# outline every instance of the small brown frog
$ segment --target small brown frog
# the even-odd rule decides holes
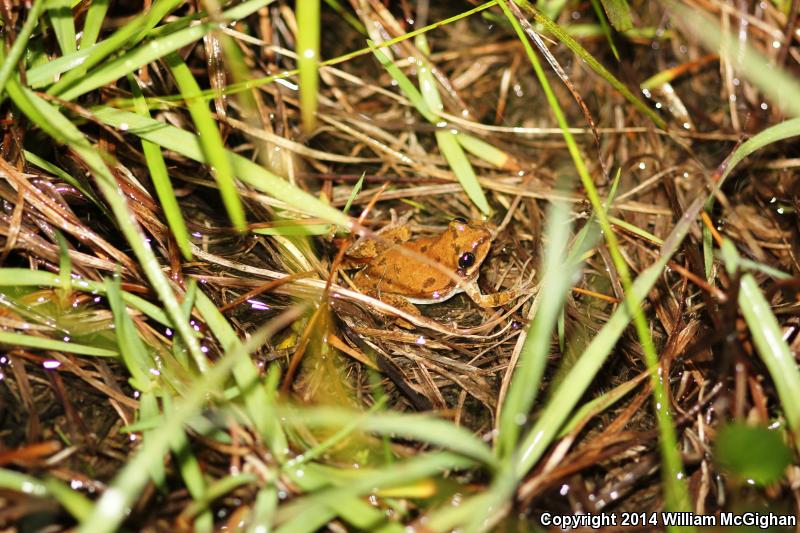
[[[494,236],[484,223],[478,222],[468,222],[462,218],[456,218],[449,224],[447,229],[439,235],[411,238],[411,233],[406,225],[390,227],[377,233],[382,239],[366,241],[369,246],[358,246],[346,255],[353,261],[368,265],[354,275],[353,281],[358,289],[399,309],[416,315],[420,313],[413,304],[433,304],[442,302],[463,291],[479,305],[484,308],[501,306],[518,296],[520,291],[513,290],[487,295],[481,293],[478,286],[479,267],[487,256]]]

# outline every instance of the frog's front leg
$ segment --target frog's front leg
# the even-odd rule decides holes
[[[504,305],[515,299],[525,292],[524,288],[515,289],[511,289],[501,292],[490,294],[481,294],[477,281],[472,281],[464,284],[464,292],[477,304],[483,308],[490,308],[499,307]]]

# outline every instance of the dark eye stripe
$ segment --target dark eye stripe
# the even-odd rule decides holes
[[[453,220],[453,222],[457,222],[462,224],[466,224],[467,222],[467,220],[463,217],[455,217]]]

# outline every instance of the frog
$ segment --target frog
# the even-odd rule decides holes
[[[415,306],[441,303],[460,293],[465,293],[482,308],[492,308],[504,305],[518,296],[521,292],[514,289],[492,294],[482,294],[478,286],[479,268],[489,253],[495,235],[484,222],[457,217],[452,220],[444,231],[435,235],[412,238],[412,233],[406,224],[385,228],[377,233],[380,239],[369,239],[346,253],[351,263],[366,263],[365,267],[357,272],[352,279],[356,288],[363,292],[412,315],[419,316],[421,311]]]

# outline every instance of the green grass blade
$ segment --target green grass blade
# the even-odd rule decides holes
[[[796,434],[800,431],[800,373],[794,356],[784,339],[784,333],[769,304],[752,274],[747,273],[741,276],[738,298],[739,307],[751,332],[755,346],[773,380],[790,429]],[[722,250],[728,272],[732,274],[738,271],[738,254],[733,243],[726,238],[723,242]],[[800,440],[797,445],[800,452]]]
[[[692,35],[696,36],[709,50],[716,52],[723,48],[742,51],[736,60],[739,65],[737,72],[754,84],[776,105],[786,113],[795,117],[800,117],[800,99],[796,97],[800,92],[800,81],[789,73],[773,66],[773,61],[757,50],[748,42],[741,42],[736,34],[723,34],[716,19],[713,19],[700,10],[686,8],[671,0],[667,5],[677,14],[671,17],[677,25],[687,27]]]
[[[551,203],[546,226],[547,244],[544,254],[544,275],[541,294],[538,299],[540,303],[525,341],[500,415],[497,452],[499,457],[508,459],[515,449],[520,429],[527,421],[529,412],[536,399],[551,347],[552,332],[566,300],[573,275],[580,263],[567,264],[564,243],[568,243],[571,227],[569,220],[570,212],[566,203]]]
[[[466,151],[479,158],[493,165],[498,168],[504,168],[510,159],[509,155],[505,152],[484,141],[481,139],[466,133],[459,133],[457,137],[458,142]]]
[[[357,31],[363,35],[367,34],[366,27],[337,0],[325,0],[325,2],[329,7],[335,11],[349,24]]]
[[[24,53],[31,35],[34,29],[37,25],[48,0],[36,0],[30,10],[23,26],[16,38],[6,57],[0,62],[0,98],[3,95],[7,81],[18,64]]]
[[[600,0],[611,24],[617,31],[622,32],[629,30],[633,27],[630,10],[627,0]]]
[[[14,286],[18,287],[33,286],[44,286],[57,288],[61,287],[61,278],[55,274],[43,271],[36,271],[20,268],[0,268],[0,286]],[[154,320],[167,327],[172,327],[170,321],[166,315],[159,307],[136,295],[123,291],[122,296],[126,304],[138,310]],[[104,294],[106,289],[105,282],[97,282],[80,279],[73,281],[73,289],[100,294]]]
[[[72,264],[69,252],[68,244],[62,233],[57,231],[56,235],[59,247],[59,269],[60,291],[62,294],[62,300],[66,308],[71,297],[72,289]]]
[[[454,173],[472,202],[486,215],[490,214],[491,210],[473,168],[459,142],[460,134],[456,131],[440,129],[435,134],[439,148]],[[437,84],[427,60],[423,59],[418,69],[418,77],[422,99],[426,106],[417,108],[424,117],[429,109],[433,114],[443,111],[443,106]],[[412,102],[417,101],[416,90],[408,79],[399,69],[395,68],[393,77]],[[416,45],[425,56],[431,54],[424,34],[415,38]],[[375,50],[376,55],[382,52]]]
[[[35,478],[16,471],[0,468],[0,486],[4,489],[11,490],[32,496],[45,497],[50,494],[45,484]]]
[[[436,445],[476,460],[490,467],[496,466],[497,462],[487,445],[468,431],[451,423],[424,415],[383,412],[371,415],[343,409],[320,407],[306,410],[288,411],[285,416],[310,427],[339,427],[356,422],[357,430],[393,436],[403,436]]]
[[[181,29],[152,39],[89,72],[86,76],[79,70],[67,74],[49,89],[47,93],[57,95],[66,100],[71,100],[125,76],[142,66],[155,61],[202,38],[206,33],[217,27],[216,23],[209,22]],[[181,3],[180,0],[165,0],[155,4],[144,17],[138,17],[129,29],[119,30],[120,36],[115,39],[116,34],[88,50],[89,53],[84,63],[84,67],[96,65],[124,45],[138,42],[160,19]],[[252,0],[236,7],[243,8],[233,12],[238,16],[246,16],[262,7],[270,0]],[[222,13],[222,19],[227,22],[235,22],[230,10]],[[107,45],[107,41],[113,41],[114,46]]]
[[[426,101],[422,94],[414,85],[411,81],[382,50],[377,47],[373,41],[367,40],[368,44],[373,53],[381,64],[395,81],[400,89],[406,97],[423,117],[431,123],[436,123],[438,119]]]
[[[233,225],[238,230],[243,232],[246,228],[246,223],[244,209],[238,194],[234,177],[233,169],[217,125],[206,102],[200,96],[200,88],[190,70],[177,53],[171,53],[166,58],[167,64],[171,70],[176,81],[180,92],[183,96],[198,132],[198,136],[205,160],[210,165],[228,215]]]
[[[378,490],[410,484],[434,475],[439,475],[447,470],[461,469],[471,466],[471,462],[450,453],[433,453],[422,455],[404,462],[369,471],[350,471],[347,482],[335,487],[319,490],[278,510],[278,519],[290,518],[277,531],[315,531],[338,514],[353,525],[364,530],[365,519],[372,518],[373,514],[355,505],[355,498]],[[314,477],[314,464],[303,470],[304,476],[297,478],[297,472],[292,474],[299,484],[308,483],[305,478]],[[320,476],[325,483],[331,478],[330,469],[321,469]],[[304,489],[309,490],[313,487],[305,485]],[[385,520],[384,514],[378,523]]]
[[[640,306],[641,302],[633,293],[633,286],[628,266],[620,251],[614,231],[610,224],[606,211],[576,143],[570,131],[565,117],[534,52],[517,18],[505,4],[500,5],[523,43],[524,47],[561,129],[570,154],[599,224],[602,229],[612,260],[620,278],[624,291],[625,305],[632,315],[635,328],[644,353],[645,362],[651,373],[651,381],[653,392],[653,400],[660,438],[659,442],[662,461],[661,472],[665,495],[665,506],[668,510],[680,512],[691,510],[690,502],[682,471],[682,466],[675,431],[668,405],[668,395],[659,371],[660,367],[658,356],[644,313]],[[690,526],[686,531],[694,531]]]
[[[148,391],[141,394],[137,416],[139,420],[143,420],[156,419],[160,415],[157,398],[153,392]],[[151,462],[148,466],[151,479],[157,488],[163,493],[167,493],[166,480],[166,472],[164,462]],[[144,441],[150,440],[154,431],[154,428],[150,428],[142,431]]]
[[[15,347],[25,347],[42,350],[49,350],[73,353],[80,355],[103,357],[115,357],[119,354],[114,351],[76,343],[38,337],[7,331],[0,331],[0,344]]]
[[[149,392],[152,388],[152,376],[149,371],[156,366],[130,317],[123,302],[121,292],[121,281],[117,275],[115,279],[106,279],[106,288],[108,301],[113,315],[117,342],[121,357],[131,377],[129,381],[132,386],[143,392]]]
[[[751,154],[760,149],[766,146],[785,139],[793,137],[800,136],[800,118],[793,118],[767,128],[752,137],[738,147],[728,161],[726,162],[724,170],[719,178],[720,183],[736,168],[738,164]]]
[[[96,197],[92,191],[86,187],[86,184],[80,181],[59,167],[43,159],[34,153],[24,150],[23,153],[27,162],[58,177],[74,187],[94,203],[99,209],[106,209]]]
[[[318,94],[319,78],[318,71],[320,59],[320,0],[297,0],[295,9],[298,29],[296,46],[297,62],[299,74],[300,107],[303,127],[307,134],[314,130],[316,122],[316,114],[318,103]]]
[[[59,94],[55,91],[55,86],[47,93],[56,94],[61,98],[68,101],[113,82],[135,71],[139,68],[162,58],[181,48],[195,43],[214,27],[210,22],[191,27],[167,36],[152,40],[106,63],[82,77],[73,85]]]
[[[268,385],[262,385],[259,372],[252,361],[248,358],[243,358],[237,362],[233,370],[233,374],[237,385],[244,399],[245,407],[258,433],[263,436],[265,441],[271,452],[278,460],[283,460],[288,450],[288,443],[278,418],[275,413],[275,404],[277,376],[271,372],[268,377],[272,379],[272,388]],[[196,306],[209,328],[227,352],[234,351],[241,348],[241,342],[231,326],[215,305],[201,290],[197,292]]]
[[[353,188],[343,209],[343,213],[348,214],[352,203],[358,195],[362,188],[365,179],[366,171],[364,171],[358,181]]]
[[[92,47],[82,47],[79,51],[62,57],[27,73],[28,84],[33,87],[55,82],[53,86],[48,90],[48,94],[61,95],[65,89],[84,79],[85,72],[104,61],[111,55],[116,53],[138,42],[135,37],[142,36],[142,32],[154,27],[165,16],[181,4],[183,0],[156,0],[145,15],[136,17],[104,40]],[[58,74],[67,72],[57,81]]]
[[[431,66],[427,61],[427,59],[423,59],[417,70],[418,79],[420,90],[427,107],[435,112],[440,112],[444,109],[436,80],[432,72]],[[424,56],[429,56],[431,54],[425,33],[415,37],[415,45]]]
[[[274,484],[271,484],[261,489],[256,496],[248,522],[246,533],[264,533],[269,530],[265,525],[273,523],[276,510],[278,506],[278,491]]]
[[[228,152],[236,176],[243,182],[280,200],[299,212],[324,219],[352,230],[352,223],[346,215],[310,194],[296,187],[257,164],[232,152]],[[92,110],[96,118],[103,122],[150,141],[166,149],[171,150],[196,161],[207,163],[203,153],[199,139],[194,134],[167,124],[132,113],[100,105]]]
[[[92,0],[91,4],[86,15],[80,41],[80,48],[85,49],[94,46],[100,33],[109,5],[109,0]]]
[[[470,199],[485,215],[489,215],[492,211],[490,207],[472,166],[457,139],[459,134],[456,132],[439,130],[434,133],[440,150],[443,155]]]
[[[44,483],[50,495],[57,500],[66,511],[77,520],[83,520],[90,514],[93,503],[85,496],[60,480],[53,478],[48,478]]]
[[[202,497],[197,497],[193,495],[194,501],[183,511],[187,516],[192,517],[202,513],[206,514],[210,511],[209,507],[213,501],[241,486],[249,484],[253,484],[259,479],[255,474],[247,472],[227,476],[210,484]],[[209,531],[213,531],[213,522],[212,527]]]
[[[62,56],[76,52],[76,34],[70,0],[49,0],[48,11],[49,18],[62,53]]]
[[[652,120],[655,125],[662,129],[666,129],[666,123],[657,113],[635,95],[619,80],[601,64],[579,43],[558,25],[550,19],[544,15],[526,0],[512,0],[517,4],[524,8],[532,14],[536,22],[540,24],[587,63],[589,67],[605,80],[635,107]]]
[[[170,448],[183,480],[190,494],[195,501],[203,500],[207,496],[208,485],[199,463],[191,448],[189,440],[184,431],[175,431],[170,444]],[[194,530],[200,532],[213,531],[213,517],[209,510],[201,511],[194,521]],[[163,394],[162,399],[165,412],[172,410],[172,397],[168,394]]]
[[[188,260],[192,260],[191,244],[188,230],[180,209],[167,169],[161,150],[157,145],[146,140],[142,140],[142,147],[149,173],[151,179],[169,227],[184,258]],[[149,110],[137,82],[133,77],[129,76],[128,80],[132,90],[136,112],[145,117],[150,118]]]
[[[597,415],[606,410],[624,397],[637,386],[638,386],[641,380],[637,378],[633,378],[594,398],[576,410],[573,416],[564,426],[558,436],[560,438],[565,436],[580,425],[584,424],[586,420]]]
[[[591,0],[592,5],[598,19],[602,33],[605,37],[614,56],[619,61],[620,59],[619,54],[614,42],[613,36],[605,14],[599,0]]]

